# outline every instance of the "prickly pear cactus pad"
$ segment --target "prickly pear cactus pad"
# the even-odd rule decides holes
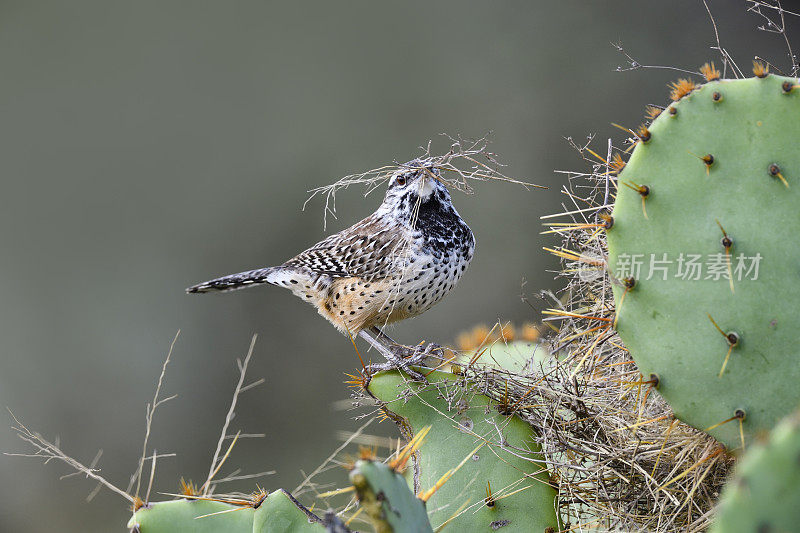
[[[796,236],[800,223],[800,91],[796,79],[760,73],[763,77],[735,80],[714,80],[696,88],[684,80],[676,84],[672,104],[646,129],[637,130],[638,142],[619,177],[612,221],[606,221],[609,267],[615,281],[616,329],[644,376],[657,376],[658,389],[679,419],[714,436],[730,449],[741,448],[756,432],[770,428],[800,403],[800,312],[800,240]]]
[[[253,529],[253,520],[254,512],[252,508],[238,508],[234,505],[213,501],[189,500],[176,500],[150,503],[138,510],[129,521],[128,526],[133,531],[137,533],[164,533],[182,531],[191,531],[197,533],[213,533],[219,531],[226,531],[232,533],[251,533]]]
[[[261,500],[257,507],[236,505],[217,501],[197,500],[180,500],[151,503],[135,512],[127,526],[137,533],[173,533],[177,532],[210,533],[224,532],[229,533],[319,533],[326,531],[320,519],[308,511],[286,492],[278,489]]]
[[[418,434],[424,427],[431,426],[415,456],[414,487],[419,496],[427,500],[428,515],[434,529],[448,521],[447,529],[469,531],[536,532],[557,531],[556,496],[530,426],[518,417],[501,414],[509,408],[472,391],[471,385],[458,376],[442,372],[434,372],[427,376],[428,384],[408,383],[400,373],[393,371],[374,375],[368,386],[369,392],[380,400],[387,415],[399,423],[406,438]]]
[[[425,504],[412,493],[407,484],[404,477],[390,466],[376,461],[366,460],[359,460],[350,474],[350,478],[357,492],[360,504],[365,509],[372,520],[377,533],[432,533],[432,529],[426,513]]]
[[[529,374],[549,367],[554,363],[554,359],[543,345],[534,342],[522,341],[503,342],[498,341],[480,348],[476,351],[467,352],[458,360],[459,364],[467,365],[471,362],[474,369],[489,370],[493,368],[502,369],[520,374]]]
[[[741,459],[734,476],[723,491],[715,525],[712,529],[712,533],[781,532],[797,531],[800,520],[800,428],[800,414],[796,414],[772,430],[768,443],[753,448]]]
[[[516,328],[509,322],[501,326],[497,324],[491,329],[484,325],[479,325],[458,335],[455,343],[458,349],[455,353],[454,364],[484,370],[495,368],[519,374],[530,374],[552,364],[554,360],[544,344],[540,342],[540,327],[530,322]]]
[[[255,511],[253,519],[253,533],[321,533],[327,529],[322,525],[321,520],[298,502],[286,491],[279,489],[269,494]]]

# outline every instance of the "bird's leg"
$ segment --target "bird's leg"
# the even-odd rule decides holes
[[[374,348],[390,362],[396,362],[399,366],[401,358],[396,355],[393,350],[390,349],[389,345],[384,342],[381,336],[377,335],[372,331],[368,329],[363,329],[359,331],[358,335],[364,339],[370,346]]]
[[[371,326],[369,329],[370,333],[374,335],[378,339],[388,346],[400,346],[399,344],[386,334],[386,333],[376,326]]]
[[[375,325],[368,329],[374,339],[382,343],[384,347],[391,351],[394,357],[390,358],[386,357],[391,361],[397,361],[404,369],[411,365],[424,365],[427,361],[429,357],[437,358],[443,362],[443,353],[442,346],[435,343],[428,343],[412,347],[408,347],[395,341]]]
[[[408,347],[396,342],[378,327],[374,326],[369,329],[375,336],[385,342],[397,357],[410,360],[409,364],[421,364],[429,357],[435,357],[443,361],[443,353],[442,346],[436,343],[427,343],[413,347]]]
[[[377,328],[361,329],[358,334],[382,355],[386,358],[387,362],[380,364],[370,364],[366,369],[370,371],[378,371],[387,370],[395,368],[403,369],[411,378],[417,381],[426,381],[423,375],[410,367],[410,365],[419,363],[418,357],[412,357],[407,359],[400,355],[399,357],[393,348],[397,345],[386,335]],[[387,345],[389,341],[392,345]]]

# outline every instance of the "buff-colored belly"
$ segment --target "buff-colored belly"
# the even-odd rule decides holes
[[[378,327],[421,314],[439,301],[452,289],[463,273],[462,263],[457,261],[440,262],[432,260],[414,261],[401,276],[374,281],[366,281],[357,277],[337,278],[332,282],[325,295],[316,301],[319,313],[345,334],[355,335],[359,330],[373,326]]]

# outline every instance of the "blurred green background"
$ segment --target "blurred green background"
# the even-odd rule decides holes
[[[124,488],[140,454],[145,411],[170,341],[181,330],[163,390],[180,396],[157,412],[150,448],[179,455],[160,461],[154,491],[175,492],[179,476],[204,479],[237,375],[235,359],[244,356],[253,332],[260,334],[249,376],[266,378],[266,384],[242,396],[232,429],[266,433],[265,439],[242,441],[230,462],[250,472],[275,469],[277,474],[260,481],[267,488],[292,488],[337,446],[336,430],[354,429],[353,414],[333,407],[348,396],[343,374],[358,367],[350,342],[288,292],[271,287],[223,295],[187,296],[184,287],[217,275],[279,263],[323,237],[321,201],[300,210],[309,190],[350,173],[412,158],[430,138],[438,152],[448,148],[438,134],[480,136],[492,129],[492,149],[507,163],[506,174],[551,187],[529,191],[501,183],[476,183],[476,195],[453,194],[458,209],[474,230],[478,244],[475,261],[455,291],[432,310],[391,330],[397,340],[450,342],[459,331],[480,322],[539,320],[537,290],[558,288],[555,260],[540,249],[555,240],[541,235],[540,215],[559,210],[563,178],[552,170],[585,168],[563,137],[597,133],[599,148],[614,131],[609,122],[638,125],[646,103],[664,103],[673,70],[614,71],[625,60],[610,43],[618,41],[641,63],[694,69],[717,56],[712,28],[701,0],[423,2],[11,1],[0,1],[0,237],[3,251],[0,263],[0,403],[87,464],[102,447],[101,473]],[[104,490],[90,504],[84,500],[94,486],[57,464],[0,456],[0,531],[123,531],[128,514],[124,500]],[[763,21],[746,11],[748,1],[710,1],[724,45],[748,73],[753,53],[786,66],[782,40],[755,29]],[[373,211],[383,192],[365,198],[355,189],[339,193],[339,220],[330,220],[328,232],[339,230]],[[0,451],[27,450],[4,423],[0,423]],[[394,434],[390,422],[374,431]],[[253,482],[228,488],[248,490]]]

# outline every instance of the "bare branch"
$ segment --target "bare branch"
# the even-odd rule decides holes
[[[624,72],[642,69],[653,69],[670,70],[688,74],[699,74],[699,72],[671,66],[655,65],[646,65],[633,58],[624,48],[620,40],[615,43],[611,43],[614,48],[625,57],[627,66],[617,66],[615,70],[618,72]]]
[[[239,395],[243,390],[243,386],[246,375],[248,365],[252,356],[257,338],[257,335],[253,335],[247,354],[243,362],[237,361],[240,372],[239,380],[233,394],[232,400],[223,425],[222,430],[211,464],[208,475],[205,482],[202,486],[204,496],[208,495],[211,488],[211,482],[221,466],[237,439],[232,442],[226,454],[220,462],[219,457],[223,443],[226,440],[228,428],[235,415],[235,410]],[[253,384],[247,386],[244,390],[251,388],[264,381],[261,380]],[[240,435],[238,432],[236,438]]]
[[[162,366],[152,403],[148,404],[146,408],[146,428],[142,451],[137,467],[134,473],[131,477],[127,489],[129,493],[136,482],[136,490],[134,494],[138,498],[140,491],[142,470],[144,465],[147,447],[151,431],[153,417],[156,409],[168,401],[177,397],[177,394],[163,399],[159,399],[161,389],[167,366],[169,364],[172,353],[177,340],[180,334],[180,330],[178,330],[170,345],[167,355]]]
[[[84,465],[78,461],[70,457],[61,450],[58,445],[50,442],[39,434],[28,429],[9,409],[9,412],[14,422],[11,429],[16,432],[18,437],[29,444],[36,450],[35,453],[26,454],[20,453],[4,453],[5,456],[28,457],[45,459],[45,463],[53,458],[66,464],[75,470],[96,481],[112,491],[118,494],[130,502],[134,502],[134,497],[127,492],[117,487],[98,474],[96,469]]]
[[[291,493],[296,496],[300,494],[302,489],[310,484],[311,480],[325,468],[337,455],[360,435],[376,418],[369,418],[366,423],[365,423],[360,427],[341,445],[331,454],[310,474],[306,476],[303,480]]]
[[[786,24],[785,15],[797,16],[800,17],[800,14],[783,9],[780,0],[763,1],[761,0],[746,0],[749,5],[747,11],[755,14],[762,18],[764,22],[758,29],[762,31],[779,35],[783,38],[787,51],[791,66],[789,75],[793,76],[797,75],[800,70],[800,65],[798,65],[798,59],[794,52],[786,30]],[[777,14],[777,18],[773,17]]]

